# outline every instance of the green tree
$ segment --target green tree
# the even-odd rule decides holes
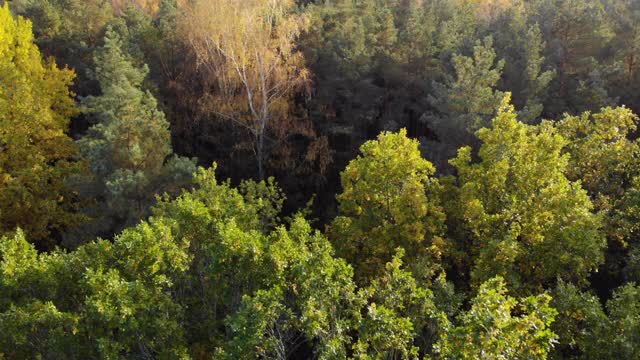
[[[603,229],[607,236],[608,244],[605,263],[597,275],[597,282],[620,284],[624,277],[631,274],[624,274],[628,256],[640,243],[637,237],[637,225],[638,183],[636,179],[640,174],[640,167],[637,159],[640,154],[640,145],[637,140],[630,140],[637,129],[638,117],[626,107],[604,108],[594,114],[586,112],[578,116],[566,116],[556,124],[559,133],[568,141],[563,151],[571,155],[566,173],[569,180],[579,180],[592,198],[596,211],[603,216]]]
[[[634,283],[630,283],[616,289],[611,299],[607,301],[606,307],[609,321],[606,327],[596,334],[594,341],[590,342],[592,346],[592,354],[598,354],[592,357],[630,359],[640,357],[640,288]]]
[[[84,46],[95,46],[102,41],[101,33],[106,25],[113,17],[113,11],[109,0],[90,0],[86,1],[72,0],[50,0],[41,2],[26,0],[17,0],[15,6],[21,9],[21,14],[31,19],[35,24],[34,31],[39,42],[47,48],[52,45],[61,45],[60,41],[64,39],[79,46],[82,42]],[[53,49],[52,55],[64,49]]]
[[[605,9],[610,20],[610,24],[613,35],[612,43],[616,51],[616,59],[622,69],[621,77],[622,83],[628,85],[637,78],[638,59],[640,48],[640,8],[637,2],[630,0],[619,0],[615,1],[609,0],[604,0]]]
[[[425,2],[426,6],[432,8],[438,15],[437,17],[441,19],[437,32],[436,43],[438,47],[444,54],[449,55],[458,53],[466,41],[473,41],[478,28],[477,7],[477,2],[473,0],[456,0],[444,2],[440,1]]]
[[[180,294],[180,303],[189,310],[186,319],[187,338],[195,354],[208,354],[214,347],[221,358],[240,358],[256,354],[269,357],[288,357],[304,342],[318,344],[313,349],[320,358],[344,357],[351,339],[352,322],[358,313],[359,303],[352,277],[352,270],[344,260],[334,257],[332,247],[325,237],[315,230],[300,216],[294,216],[288,228],[264,226],[275,222],[280,201],[273,183],[244,184],[241,190],[230,187],[228,183],[217,183],[213,169],[200,169],[195,177],[196,188],[172,201],[162,201],[154,211],[155,216],[173,220],[172,233],[189,243],[192,262],[186,278],[177,285]]]
[[[453,201],[448,205],[450,217],[457,219],[453,226],[462,228],[471,241],[461,238],[451,244],[462,246],[473,258],[470,273],[474,283],[479,284],[496,275],[503,276],[517,293],[539,291],[551,285],[557,276],[584,286],[587,275],[602,263],[605,240],[600,231],[601,218],[591,212],[593,207],[586,192],[579,183],[570,181],[565,175],[570,157],[562,152],[566,142],[549,123],[531,126],[518,122],[507,95],[491,128],[480,129],[477,134],[482,143],[479,152],[480,162],[471,163],[471,150],[468,146],[460,149],[457,158],[450,161],[458,172],[458,187]]]
[[[633,231],[630,227],[629,219],[625,222],[623,214],[625,208],[632,206],[633,194],[625,195],[633,186],[633,179],[639,175],[640,167],[636,159],[640,151],[640,145],[637,141],[629,139],[637,128],[638,118],[632,111],[624,107],[617,108],[603,108],[600,112],[594,113],[586,112],[578,116],[567,115],[557,123],[558,132],[568,141],[564,149],[570,156],[566,173],[568,178],[572,180],[580,180],[583,186],[589,193],[597,210],[605,215],[606,230],[611,240],[617,241],[624,244]]]
[[[589,191],[597,208],[602,211],[610,210],[625,192],[627,186],[640,170],[636,158],[640,151],[640,144],[630,138],[637,128],[638,118],[632,111],[624,107],[604,108],[596,113],[586,112],[577,116],[567,115],[557,123],[558,132],[567,141],[564,151],[570,155],[567,171],[567,177],[572,180],[581,180],[584,188]]]
[[[500,276],[487,281],[481,285],[476,296],[471,303],[471,309],[459,316],[459,325],[444,330],[436,348],[442,358],[447,359],[479,359],[483,358],[500,359],[546,359],[549,352],[553,346],[556,336],[550,328],[557,311],[549,305],[551,297],[545,294],[524,298],[519,301],[508,295],[504,281]]]
[[[629,105],[636,113],[640,110],[634,105],[638,103],[638,70],[640,51],[640,7],[638,2],[631,0],[603,0],[611,28],[613,32],[613,36],[610,47],[613,53],[610,66],[616,70],[608,80],[607,85],[611,93],[619,98],[619,103]]]
[[[523,40],[524,54],[523,58],[525,59],[524,69],[522,69],[522,74],[519,78],[523,80],[524,90],[522,96],[526,99],[522,108],[518,113],[520,119],[524,122],[529,123],[533,123],[538,120],[543,111],[543,103],[547,96],[548,86],[555,76],[555,71],[551,70],[543,71],[543,66],[546,58],[542,55],[546,45],[542,38],[542,34],[538,25],[536,24],[528,29]]]
[[[73,90],[82,96],[96,93],[99,89],[97,83],[90,78],[89,74],[94,67],[93,53],[99,46],[102,41],[105,27],[114,17],[111,0],[50,0],[44,1],[19,0],[11,2],[19,14],[31,20],[34,24],[34,33],[36,42],[46,56],[54,56],[58,63],[74,69],[79,79],[73,85]]]
[[[421,156],[417,141],[409,139],[404,129],[397,133],[382,133],[377,140],[368,141],[360,147],[362,155],[351,161],[341,175],[343,192],[337,196],[340,207],[340,216],[336,217],[329,228],[329,235],[340,255],[345,257],[355,267],[357,279],[371,279],[382,271],[385,263],[390,261],[397,247],[403,247],[410,256],[411,261],[428,256],[425,266],[435,270],[441,249],[441,237],[444,231],[444,214],[439,203],[440,186],[438,180],[432,177],[435,171],[433,165]]]
[[[428,7],[423,3],[419,1],[407,1],[405,6],[402,26],[398,31],[398,44],[395,51],[402,60],[406,61],[411,68],[415,68],[421,70],[429,69],[433,66],[437,50],[436,43],[437,19],[434,7]]]
[[[607,104],[608,98],[606,88],[598,78],[601,74],[594,70],[603,69],[600,55],[613,35],[601,0],[538,0],[528,3],[531,18],[539,24],[546,40],[547,44],[546,58],[555,66],[557,76],[552,83],[547,110],[550,114],[559,115],[565,111],[577,111],[594,110]],[[584,101],[586,97],[591,97],[590,101]]]
[[[32,241],[43,241],[52,231],[58,232],[78,223],[83,218],[73,212],[78,207],[77,196],[64,181],[81,170],[79,163],[74,161],[77,151],[67,133],[70,117],[77,113],[72,93],[68,90],[74,77],[73,71],[59,68],[51,61],[44,62],[33,40],[30,22],[21,17],[13,18],[6,3],[0,10],[0,166],[0,233],[12,232],[18,225],[28,233]]]
[[[477,41],[473,49],[473,57],[457,54],[453,56],[452,61],[455,72],[455,77],[447,77],[444,83],[437,83],[430,101],[442,116],[433,126],[440,127],[450,127],[472,133],[481,128],[489,125],[489,121],[495,114],[500,104],[503,94],[495,89],[500,77],[504,63],[503,59],[495,63],[496,54],[493,48],[493,41],[490,36],[481,41]]]
[[[552,329],[558,336],[558,343],[554,348],[551,354],[550,358],[555,359],[565,359],[576,358],[575,354],[580,354],[585,348],[594,329],[602,327],[607,321],[606,315],[598,298],[590,293],[581,291],[575,286],[560,280],[551,294],[553,299],[551,304],[558,312],[555,322],[552,325]]]
[[[519,119],[527,124],[537,122],[543,110],[543,104],[547,98],[548,88],[555,75],[555,71],[547,68],[551,67],[545,55],[547,45],[539,23],[532,22],[531,15],[522,1],[489,0],[478,2],[478,16],[484,21],[479,30],[483,33],[491,34],[494,40],[494,47],[499,57],[503,59],[505,63],[500,80],[498,84],[500,88],[509,90],[513,96],[512,101],[519,114]]]
[[[311,27],[309,33],[305,38],[305,42],[313,47],[309,49],[312,58],[316,58],[320,61],[335,64],[342,73],[349,79],[355,79],[375,69],[385,57],[394,56],[393,51],[398,39],[398,30],[394,21],[394,11],[387,3],[374,0],[367,0],[356,2],[339,0],[325,3],[314,4],[307,7],[306,12],[310,15]],[[326,46],[316,47],[321,41]]]
[[[638,225],[640,222],[640,176],[636,176],[631,180],[631,185],[616,204],[616,208],[611,212],[610,229],[612,231],[610,237],[611,240],[610,247],[617,245],[614,249],[619,249],[622,247],[624,251],[613,252],[613,256],[610,257],[610,264],[609,268],[613,268],[614,274],[618,279],[621,277],[627,281],[640,282],[640,240],[637,235],[639,230]]]
[[[435,305],[436,300],[432,291],[419,286],[410,272],[402,269],[404,250],[399,249],[390,262],[386,263],[384,272],[377,278],[373,280],[371,285],[360,291],[360,296],[366,300],[361,317],[355,326],[358,336],[358,340],[353,346],[355,359],[404,359],[417,358],[419,352],[430,353],[433,344],[436,340],[440,329],[449,325],[446,315]]]
[[[0,288],[2,295],[0,302],[0,353],[11,358],[87,358],[156,357],[185,358],[186,349],[180,323],[182,309],[171,297],[173,283],[188,266],[189,258],[185,251],[187,244],[176,241],[163,221],[153,221],[125,231],[112,242],[104,240],[85,245],[71,253],[56,251],[46,254],[38,254],[33,246],[28,243],[20,231],[12,238],[4,238],[0,243]]]
[[[454,54],[451,61],[456,75],[444,74],[444,82],[434,82],[432,95],[428,95],[428,100],[435,112],[427,112],[422,115],[421,121],[425,122],[438,139],[427,141],[425,151],[428,157],[438,164],[446,164],[447,160],[455,156],[456,149],[463,145],[473,144],[475,140],[473,135],[476,130],[488,125],[498,108],[503,94],[495,89],[497,84],[500,79],[504,61],[495,62],[496,54],[493,48],[493,41],[491,37],[487,37],[482,41],[476,41],[472,56],[466,56],[459,53]]]
[[[188,184],[195,165],[192,160],[172,155],[169,127],[164,115],[157,107],[156,101],[151,93],[141,89],[143,81],[148,72],[146,65],[139,69],[132,65],[132,61],[123,50],[120,36],[109,28],[105,37],[105,46],[96,53],[96,77],[100,84],[102,92],[100,96],[90,96],[83,100],[84,111],[92,115],[95,123],[78,143],[83,154],[90,161],[90,167],[95,177],[95,183],[90,184],[90,189],[101,202],[98,209],[90,210],[97,213],[109,233],[131,225],[146,215],[155,195],[165,192],[177,192],[181,186]]]
[[[559,334],[559,345],[553,354],[553,358],[561,359],[568,358],[576,358],[574,354],[578,354],[577,358],[589,359],[630,359],[637,358],[640,353],[640,339],[639,335],[640,319],[640,288],[633,283],[629,283],[616,289],[604,308],[598,298],[589,293],[579,291],[575,286],[561,282],[554,291],[552,305],[557,308],[559,315],[552,329]]]
[[[351,268],[341,259],[333,258],[331,244],[318,232],[314,233],[304,219],[297,217],[288,231],[281,227],[264,240],[269,242],[257,266],[261,266],[272,279],[267,282],[257,291],[243,295],[237,311],[230,313],[224,322],[232,334],[222,347],[221,357],[233,359],[250,357],[256,354],[282,359],[292,357],[298,347],[306,341],[312,341],[318,345],[313,350],[320,359],[344,358],[351,339],[350,331],[352,322],[358,315],[357,311],[360,301],[355,291]]]

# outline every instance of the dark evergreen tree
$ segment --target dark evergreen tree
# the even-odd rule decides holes
[[[474,132],[480,128],[488,126],[492,117],[496,114],[502,98],[504,94],[496,89],[504,64],[503,60],[495,62],[496,54],[493,48],[493,41],[491,37],[486,37],[483,42],[477,41],[474,47],[472,56],[457,54],[453,56],[452,60],[455,76],[447,75],[443,83],[435,83],[433,95],[429,95],[429,100],[436,112],[425,113],[422,118],[429,126],[437,136],[437,141],[427,141],[426,145],[427,157],[434,160],[435,164],[444,166],[447,160],[453,157],[457,148],[463,145],[474,145]]]
[[[145,216],[156,195],[165,192],[175,193],[189,182],[195,167],[193,160],[172,155],[169,125],[151,93],[142,89],[142,83],[148,72],[147,65],[139,69],[133,65],[131,59],[123,50],[121,37],[109,27],[105,37],[105,45],[97,52],[95,61],[97,65],[95,74],[101,88],[101,96],[89,96],[83,100],[84,111],[91,115],[94,124],[83,138],[78,141],[82,153],[88,160],[95,179],[87,188],[98,199],[99,205],[88,212],[99,220],[93,223],[108,234],[120,231],[126,226],[130,226]]]

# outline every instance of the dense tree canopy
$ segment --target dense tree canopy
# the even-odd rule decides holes
[[[353,271],[344,259],[334,257],[332,246],[320,232],[313,230],[301,215],[294,216],[288,225],[262,230],[261,211],[265,206],[256,197],[216,181],[213,169],[198,169],[195,188],[174,200],[161,201],[150,219],[119,234],[113,241],[99,240],[81,246],[73,252],[38,253],[19,230],[14,236],[3,238],[0,247],[0,325],[4,331],[0,339],[0,353],[10,357],[162,357],[181,358],[212,353],[221,358],[244,358],[256,355],[279,358],[288,358],[310,352],[321,358],[342,358],[352,353],[359,358],[407,358],[429,353],[446,358],[457,342],[444,333],[440,345],[435,346],[440,330],[453,326],[438,301],[442,294],[420,286],[411,274],[403,268],[402,249],[386,265],[380,276],[365,287],[358,288],[352,279]],[[552,320],[552,311],[546,308],[547,296],[528,299],[525,308],[530,314],[512,321],[536,325],[539,331],[530,333],[531,341],[546,351],[545,338],[554,336],[546,328]],[[478,296],[477,306],[499,306],[500,316],[510,316],[513,299]],[[500,351],[522,351],[518,333],[510,333],[515,342],[500,345]],[[453,330],[456,336],[473,337],[475,329],[465,327],[469,320],[463,317],[461,327]],[[500,297],[504,296],[504,284],[486,283]],[[522,334],[532,332],[525,327]]]
[[[0,0],[0,359],[210,359],[640,359],[640,162],[639,111],[640,5],[629,0]]]

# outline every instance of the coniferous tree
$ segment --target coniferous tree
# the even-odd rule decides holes
[[[600,56],[613,34],[605,13],[602,0],[536,0],[528,3],[531,18],[539,24],[547,43],[545,56],[555,66],[556,74],[550,88],[551,94],[546,105],[547,110],[550,114],[559,115],[566,111],[577,112],[596,109],[607,104],[607,91],[599,77],[604,69]],[[588,95],[594,97],[589,101],[582,101]]]
[[[503,60],[496,62],[496,54],[493,48],[493,41],[491,37],[486,37],[482,42],[476,41],[471,57],[459,54],[455,54],[452,59],[455,76],[446,75],[444,83],[435,82],[433,95],[429,95],[429,101],[437,113],[425,113],[421,120],[427,123],[429,127],[437,135],[437,141],[428,141],[426,145],[426,151],[429,157],[437,164],[446,164],[446,161],[455,155],[455,150],[462,145],[469,145],[474,143],[473,133],[477,130],[488,125],[491,118],[495,115],[503,95],[496,87],[501,75],[504,64]]]
[[[504,63],[503,59],[495,63],[496,54],[493,48],[493,41],[491,37],[487,37],[482,42],[477,41],[473,49],[473,56],[469,57],[460,54],[454,55],[452,60],[455,71],[455,77],[449,77],[444,84],[436,84],[435,93],[431,100],[432,105],[443,115],[436,122],[436,126],[444,126],[444,123],[450,123],[449,127],[453,127],[466,132],[472,133],[479,129],[488,125],[491,118],[497,110],[503,96],[501,92],[494,90],[500,77]]]
[[[165,192],[175,192],[188,183],[195,166],[192,160],[172,155],[170,139],[169,125],[151,93],[142,89],[144,79],[148,72],[146,65],[141,68],[136,68],[127,54],[123,51],[121,38],[114,30],[108,29],[105,38],[105,44],[96,55],[96,77],[100,84],[102,94],[98,96],[91,96],[83,100],[84,111],[93,116],[94,124],[78,143],[82,153],[89,161],[91,170],[95,176],[95,182],[90,185],[91,190],[102,203],[97,209],[93,209],[91,214],[102,220],[96,222],[110,231],[118,231],[145,216],[156,195]]]
[[[543,106],[544,100],[547,96],[546,92],[550,83],[556,74],[553,70],[542,71],[545,60],[543,53],[545,46],[539,26],[535,24],[526,31],[524,42],[524,55],[525,63],[521,78],[524,83],[524,90],[522,96],[525,99],[523,108],[518,113],[519,119],[524,122],[528,123],[532,123],[538,120],[543,111]]]
[[[478,20],[476,16],[477,10],[477,2],[468,0],[455,0],[453,1],[434,1],[426,4],[436,11],[441,19],[437,36],[437,42],[439,50],[446,56],[458,53],[465,42],[473,39],[476,33],[478,25]]]
[[[613,58],[614,75],[609,84],[608,88],[612,94],[620,98],[619,103],[628,106],[637,113],[640,109],[637,104],[640,99],[638,97],[638,77],[639,73],[638,70],[640,55],[640,3],[634,0],[603,0],[613,34],[611,42],[611,49],[614,53]]]
[[[100,45],[106,24],[114,18],[111,0],[51,0],[43,1],[19,0],[14,2],[20,14],[32,20],[34,24],[34,32],[37,43],[46,56],[54,56],[59,64],[75,69],[78,79],[73,85],[73,90],[82,97],[99,91],[98,84],[87,75],[94,68],[93,53]]]

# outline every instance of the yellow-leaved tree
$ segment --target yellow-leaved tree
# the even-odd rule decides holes
[[[68,88],[75,76],[73,71],[66,69],[58,69],[52,61],[44,61],[33,39],[31,22],[21,17],[13,18],[6,3],[0,10],[0,233],[11,231],[20,226],[34,240],[44,239],[53,231],[76,223],[81,218],[73,213],[76,203],[74,194],[65,186],[65,179],[80,170],[80,164],[73,160],[76,152],[71,139],[66,133],[70,119],[76,112],[74,100]]]

